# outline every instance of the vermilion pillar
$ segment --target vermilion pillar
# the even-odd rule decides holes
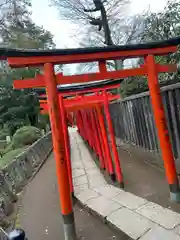
[[[92,135],[90,123],[90,120],[89,119],[87,110],[83,110],[85,111],[82,111],[82,115],[84,116],[84,130],[87,134],[87,139],[89,144],[92,149],[93,147],[93,142],[91,137]]]
[[[103,92],[104,98],[104,110],[106,117],[108,130],[109,130],[110,139],[112,147],[112,153],[114,157],[115,166],[117,179],[120,184],[120,187],[123,188],[124,188],[124,185],[122,171],[120,165],[120,160],[119,158],[117,149],[116,144],[115,136],[114,131],[110,114],[109,109],[109,105],[107,93],[106,91]]]
[[[92,116],[94,120],[94,128],[96,132],[97,143],[98,153],[99,158],[100,162],[100,166],[102,170],[103,169],[104,171],[105,167],[103,156],[102,148],[103,142],[101,138],[101,133],[99,127],[99,122],[97,121],[96,114],[93,108],[92,110]]]
[[[68,128],[66,118],[66,113],[63,101],[63,96],[60,96],[59,101],[61,114],[61,118],[60,121],[62,122],[62,126],[64,138],[65,151],[67,164],[69,180],[70,187],[70,191],[71,191],[73,197],[73,191],[74,193],[73,189],[72,174],[71,164],[70,153],[70,146],[68,132]]]
[[[158,135],[163,161],[164,159],[164,164],[167,180],[169,184],[171,200],[178,202],[180,202],[180,191],[176,170],[175,161],[173,155],[172,147],[171,145],[166,122],[165,114],[162,101],[159,84],[158,79],[158,72],[157,72],[155,60],[153,55],[149,55],[146,59],[146,63],[148,71],[148,85],[149,87],[152,104],[153,111],[154,113],[154,117]]]
[[[96,109],[97,109],[97,116],[99,121],[101,133],[102,133],[102,141],[104,142],[103,146],[104,144],[105,157],[106,157],[105,161],[107,162],[107,169],[111,177],[112,181],[115,181],[116,179],[113,166],[111,154],[108,142],[108,138],[107,133],[105,127],[103,115],[101,109],[99,105]]]
[[[54,152],[56,164],[56,168],[58,181],[58,186],[60,197],[60,203],[64,226],[65,240],[76,240],[76,236],[75,229],[73,209],[69,182],[67,165],[66,160],[64,140],[62,127],[60,110],[58,96],[56,80],[54,72],[54,66],[50,63],[46,63],[44,66],[44,73],[47,91],[49,112],[50,119],[52,132],[52,136]]]

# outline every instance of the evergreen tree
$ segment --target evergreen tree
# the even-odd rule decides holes
[[[35,93],[31,90],[13,90],[12,85],[14,79],[33,78],[36,74],[40,72],[39,68],[33,68],[11,69],[5,60],[0,63],[0,122],[2,127],[6,127],[10,130],[10,134],[13,134],[16,129],[23,125],[31,125],[38,126],[39,105]],[[55,47],[52,34],[41,27],[37,26],[31,19],[31,0],[0,0],[0,47],[16,48],[31,49],[49,49]]]

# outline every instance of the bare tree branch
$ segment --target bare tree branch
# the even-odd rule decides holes
[[[132,18],[126,19],[122,12],[127,8],[127,3],[129,3],[129,0],[110,0],[106,1],[98,0],[50,0],[53,4],[58,10],[62,19],[67,19],[75,22],[76,25],[79,24],[79,31],[74,34],[74,36],[77,40],[81,46],[98,46],[124,44],[134,42],[137,38],[137,34],[140,31],[142,22],[142,16],[137,16],[136,18]],[[123,64],[121,59],[121,61],[115,61],[116,68],[122,67]]]

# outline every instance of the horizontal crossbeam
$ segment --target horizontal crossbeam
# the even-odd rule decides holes
[[[148,55],[166,55],[170,53],[173,53],[177,51],[177,46],[165,46],[163,47],[152,48],[132,49],[130,50],[127,48],[123,50],[118,50],[118,48],[114,49],[105,49],[106,51],[105,52],[103,48],[96,51],[91,51],[86,53],[82,51],[82,52],[79,53],[78,51],[72,54],[71,54],[67,52],[67,54],[63,54],[60,52],[58,56],[58,52],[47,56],[43,54],[43,56],[35,54],[29,57],[27,54],[23,54],[26,55],[24,57],[22,53],[20,57],[8,57],[8,62],[10,66],[15,68],[31,66],[40,66],[46,64],[44,63],[61,64],[83,63],[86,62],[95,62],[103,60],[112,60],[124,58],[130,59],[128,58],[142,57]]]
[[[89,108],[98,104],[103,104],[104,100],[104,96],[102,95],[97,95],[93,96],[78,96],[71,99],[64,99],[63,102],[64,100],[65,109],[68,111],[73,111],[86,108]],[[48,110],[48,105],[47,100],[39,100],[40,104],[40,108],[46,110]],[[110,102],[116,100],[120,98],[120,95],[118,94],[114,95],[108,94],[108,101]],[[61,94],[60,96],[59,94],[59,102],[60,100]]]
[[[105,79],[112,79],[112,81],[121,78],[123,79],[127,77],[138,76],[142,76],[147,74],[147,69],[145,65],[144,65],[139,68],[126,69],[115,71],[108,71],[93,73],[77,75],[69,76],[63,76],[62,73],[56,75],[56,79],[57,85],[64,84],[80,83],[84,83],[94,81],[99,81]],[[41,88],[46,86],[45,82],[44,77],[43,75],[37,75],[36,79],[34,79],[14,80],[14,84],[13,85],[15,89],[34,88]],[[156,64],[157,69],[158,73],[167,72],[172,72],[177,71],[177,66],[176,64],[172,64],[164,65]]]

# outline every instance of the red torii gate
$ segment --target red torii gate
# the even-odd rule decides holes
[[[107,160],[106,169],[108,170],[111,177],[112,181],[116,181],[116,176],[121,188],[124,188],[124,184],[119,159],[118,153],[116,147],[115,137],[114,133],[111,119],[108,106],[108,102],[118,99],[120,96],[119,94],[113,95],[107,92],[107,97],[106,92],[120,87],[120,82],[123,80],[118,80],[114,81],[108,80],[110,81],[101,81],[101,83],[81,85],[71,87],[70,89],[66,87],[62,87],[58,89],[59,93],[58,95],[59,99],[63,96],[69,99],[64,99],[65,108],[69,111],[74,111],[79,109],[96,108],[98,113],[98,120],[100,123],[100,131],[103,136],[102,143],[104,147],[103,150],[105,150],[104,156],[106,156]],[[100,110],[98,110],[100,104],[104,106],[107,118],[107,125],[110,135],[110,140],[112,144],[112,153],[114,157],[116,175],[114,171],[113,163],[110,150],[108,144],[108,139],[105,128],[104,119]],[[41,100],[40,101],[40,106],[42,107],[42,111],[46,114],[48,107],[45,100]],[[37,92],[40,94],[44,94],[46,92],[40,88]],[[42,95],[38,98],[46,99],[46,95]],[[86,95],[90,93],[92,95]]]
[[[164,55],[176,52],[177,50],[177,46],[180,42],[180,38],[175,38],[166,41],[149,43],[147,44],[139,44],[120,46],[110,46],[102,48],[68,49],[42,51],[24,50],[18,50],[0,49],[0,55],[5,56],[0,59],[8,59],[9,65],[12,67],[43,66],[44,74],[44,80],[41,79],[36,81],[30,80],[30,82],[24,81],[20,83],[15,82],[17,88],[26,87],[47,87],[48,104],[50,111],[50,117],[52,129],[52,135],[57,169],[58,181],[61,183],[59,187],[61,206],[64,222],[66,239],[75,239],[74,222],[71,199],[69,193],[69,186],[65,185],[68,181],[68,173],[65,160],[64,145],[63,139],[61,137],[63,133],[61,122],[59,121],[61,114],[59,106],[57,84],[68,84],[80,82],[98,81],[104,79],[111,79],[124,78],[130,76],[137,76],[146,75],[148,78],[148,84],[150,92],[155,121],[161,149],[167,179],[170,189],[170,193],[171,199],[180,202],[180,191],[172,149],[168,133],[164,110],[160,93],[160,89],[158,81],[158,73],[163,72],[172,72],[177,70],[176,65],[162,65],[156,64],[154,55]],[[55,77],[54,70],[54,65],[57,64],[82,63],[85,62],[99,62],[99,72],[95,73],[70,76],[63,76]],[[114,71],[108,72],[106,66],[106,60],[113,60],[123,58],[132,58],[134,57],[143,57],[145,61],[144,65],[139,68]]]
[[[113,95],[108,92],[106,97],[106,92],[120,87],[120,83],[123,80],[118,80],[114,81],[108,80],[110,81],[101,81],[101,83],[81,85],[71,87],[67,92],[66,89],[68,87],[62,87],[58,89],[59,93],[59,98],[62,96],[69,97],[68,101],[64,98],[65,108],[69,111],[74,111],[78,109],[96,108],[98,117],[98,121],[100,122],[100,130],[103,137],[102,139],[102,143],[104,147],[103,150],[105,151],[103,154],[107,159],[106,169],[108,170],[111,177],[112,181],[115,181],[117,176],[117,179],[121,188],[124,188],[124,185],[122,173],[119,160],[118,152],[116,148],[116,142],[111,119],[109,111],[108,102],[118,99],[121,96],[117,94]],[[115,169],[116,170],[114,173],[113,160],[112,162],[111,152],[108,145],[108,139],[105,127],[104,120],[101,110],[97,108],[99,108],[100,103],[103,103],[106,114],[107,119],[107,125],[110,135],[110,140],[112,144],[112,153],[114,157]],[[43,104],[44,100],[40,100],[40,105],[45,113],[49,106]],[[45,92],[41,88],[37,92],[41,94]],[[45,98],[46,100],[46,95],[41,95],[40,98]],[[90,145],[92,146],[90,139],[85,139],[90,141]],[[86,95],[90,93],[91,95]],[[103,167],[101,163],[102,169]]]
[[[64,99],[63,103],[65,108],[68,112],[71,112],[76,111],[80,109],[85,109],[94,107],[98,105],[99,104],[103,104],[105,101],[104,96],[98,95],[94,96],[85,96],[85,97],[80,96],[70,99]],[[48,105],[47,100],[39,100],[40,106],[40,107],[48,112]],[[119,99],[120,95],[112,95],[108,94],[107,96],[108,98],[108,102],[111,101],[113,101]],[[58,96],[60,102],[61,95]]]
[[[101,143],[97,141],[99,140],[95,134],[96,142],[89,142],[93,139],[86,139],[94,150],[99,156],[101,167],[107,169],[113,181],[117,178],[120,183],[120,187],[124,187],[123,179],[120,164],[118,157],[118,153],[116,147],[114,134],[112,130],[112,124],[108,107],[108,102],[118,99],[121,96],[117,94],[113,95],[110,93],[106,93],[106,91],[117,89],[120,85],[120,80],[111,83],[110,86],[97,87],[92,89],[91,90],[88,84],[85,89],[77,90],[75,91],[71,89],[68,91],[59,92],[58,95],[61,112],[62,124],[64,133],[65,147],[66,158],[68,165],[68,170],[70,186],[71,192],[73,192],[72,178],[71,171],[70,155],[68,143],[68,138],[67,125],[65,119],[65,115],[64,110],[71,111],[76,111],[79,109],[88,109],[93,107],[97,109],[98,115],[97,113],[98,120],[101,124],[100,125],[99,133],[103,136],[102,140],[103,140],[104,151],[102,154],[100,147]],[[107,124],[110,132],[112,145],[113,145],[112,150],[114,155],[116,171],[116,175],[115,176],[111,154],[108,144],[108,138],[106,132],[103,116],[99,106],[103,104],[105,106],[105,110],[107,113]],[[43,109],[43,111],[47,113],[48,105],[46,100],[40,100],[40,105]],[[90,117],[92,118],[94,127],[95,127],[95,120],[91,112]],[[46,99],[46,95],[41,95],[40,98],[42,99]],[[68,98],[63,100],[61,99],[68,96]],[[41,94],[44,91],[40,89]],[[83,95],[85,94],[91,94],[89,95]],[[96,144],[99,146],[96,148]],[[105,161],[107,157],[107,162]]]
[[[108,140],[106,132],[105,134],[104,120],[102,116],[102,113],[98,111],[98,120],[100,123],[100,127],[101,135],[103,132],[103,137],[102,141],[104,141],[104,148],[101,149],[105,151],[103,154],[107,158],[107,162],[106,166],[110,166],[108,168],[101,162],[101,168],[104,169],[104,168],[108,170],[112,180],[115,181],[116,177],[120,184],[120,187],[124,188],[124,184],[118,155],[115,142],[115,137],[113,132],[112,131],[112,125],[111,118],[107,118],[107,123],[109,131],[110,132],[111,130],[111,136],[110,134],[112,145],[114,145],[112,149],[115,161],[116,175],[115,175],[113,167],[113,163],[108,145]],[[97,109],[102,105],[104,105],[106,113],[108,111],[107,117],[108,116],[110,116],[106,100],[107,101],[109,102],[117,99],[121,96],[117,94],[115,95],[114,95],[107,93],[107,100],[104,95],[104,94],[99,95],[81,96],[76,96],[75,98],[65,99],[63,101],[66,111],[71,112],[76,112],[81,109],[81,110],[90,109],[94,108]],[[43,111],[43,113],[48,113],[48,105],[46,100],[40,100],[40,106]],[[59,94],[59,103],[61,100],[62,96],[63,95]],[[107,88],[109,89],[114,89],[114,86],[110,87]],[[93,89],[96,93],[97,95],[97,89]],[[77,91],[74,93],[73,94],[77,94]],[[100,161],[103,158],[101,157]],[[98,145],[101,143],[97,143]]]

